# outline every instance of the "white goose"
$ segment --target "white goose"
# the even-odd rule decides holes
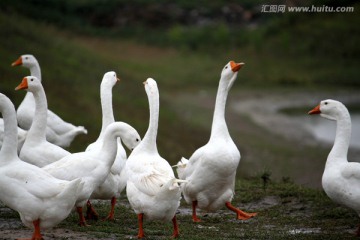
[[[51,143],[46,140],[47,109],[47,101],[45,92],[43,87],[40,81],[36,77],[32,76],[24,77],[22,81],[15,89],[17,90],[24,89],[33,94],[35,101],[35,112],[33,120],[30,128],[28,132],[24,143],[19,155],[22,160],[37,166],[42,167],[58,160],[70,154],[71,153],[62,148],[56,145]]]
[[[81,189],[83,184],[79,178],[70,182],[55,178],[40,168],[19,159],[17,155],[17,122],[15,108],[11,101],[4,95],[0,93],[0,110],[4,118],[5,132],[4,140],[0,154],[0,201],[9,207],[18,212],[23,223],[28,227],[34,229],[32,240],[42,240],[41,230],[55,226],[67,217],[70,213],[75,203],[79,189]]]
[[[68,147],[77,135],[82,134],[87,134],[87,130],[82,126],[74,126],[73,124],[66,122],[53,112],[50,110],[48,110],[47,119],[47,126],[46,137],[48,141],[62,147]],[[22,102],[19,106],[17,110],[17,114],[19,125],[22,128],[26,130],[30,129],[35,109],[35,102],[32,94],[28,92]],[[33,55],[27,54],[19,57],[16,61],[12,63],[12,66],[23,66],[30,69],[30,75],[37,77],[41,82],[41,72],[40,67],[37,60]]]
[[[110,172],[104,183],[100,185],[97,189],[95,189],[90,198],[93,199],[99,199],[106,200],[111,199],[111,208],[106,220],[114,220],[114,213],[116,201],[117,198],[120,197],[121,192],[125,189],[126,185],[126,179],[124,167],[126,162],[127,157],[126,152],[120,141],[118,141],[117,148],[117,152],[115,161],[111,168]],[[112,89],[119,80],[116,75],[115,71],[111,71],[104,74],[101,84],[100,88],[100,92],[102,112],[102,127],[98,139],[87,147],[86,151],[92,150],[96,148],[101,148],[102,143],[104,139],[104,134],[107,126],[115,121],[114,119],[112,101]],[[97,219],[98,217],[97,213],[96,213],[89,200],[87,204],[88,209],[86,219]],[[141,139],[140,136],[136,141],[140,143]]]
[[[90,197],[93,191],[99,187],[106,179],[114,162],[117,150],[117,139],[120,138],[126,146],[130,149],[134,148],[137,145],[139,137],[138,132],[129,125],[123,122],[115,122],[110,124],[109,124],[104,133],[104,139],[101,148],[96,148],[90,151],[75,153],[67,156],[55,162],[44,167],[43,169],[55,177],[66,180],[71,180],[81,177],[84,181],[84,186],[81,190],[81,192],[76,202],[77,211],[79,215],[80,222],[79,223],[80,226],[85,226],[87,225],[81,209]]]
[[[244,220],[256,215],[256,213],[246,213],[234,207],[230,203],[233,197],[234,193],[236,170],[240,161],[240,153],[233,141],[228,130],[225,119],[225,107],[228,93],[234,82],[237,76],[238,71],[245,63],[236,63],[232,60],[223,68],[217,94],[210,139],[208,143],[195,151],[188,161],[185,157],[177,164],[179,177],[189,182],[182,184],[182,189],[184,197],[187,203],[192,205],[192,218],[195,223],[201,220],[197,217],[196,208],[212,212],[217,210],[225,205],[229,209],[237,213],[237,219],[242,219]]]
[[[321,101],[320,104],[310,111],[309,114],[319,114],[325,118],[336,121],[337,126],[336,129],[336,134],[334,144],[328,156],[322,178],[322,186],[327,195],[335,202],[343,205],[352,209],[360,216],[360,163],[356,162],[348,162],[347,156],[351,135],[351,120],[350,115],[346,107],[341,102],[329,99]],[[360,224],[356,233],[360,237]]]
[[[172,168],[167,161],[160,156],[157,150],[156,140],[158,127],[159,107],[159,94],[156,81],[150,78],[144,83],[149,102],[150,116],[149,127],[142,141],[133,151],[130,155],[126,163],[125,167],[128,178],[127,183],[127,197],[138,218],[139,225],[138,238],[144,238],[143,225],[143,218],[167,221],[172,220],[174,228],[173,237],[179,237],[179,232],[175,213],[180,204],[181,192],[178,182],[182,182],[175,178]]]

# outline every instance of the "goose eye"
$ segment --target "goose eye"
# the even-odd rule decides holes
[[[140,141],[138,140],[140,139],[136,138],[136,142]]]
[[[25,57],[26,61],[28,58],[29,57]]]
[[[30,81],[33,81],[35,79],[31,78]]]
[[[225,66],[225,69],[229,68],[227,67],[229,66]]]
[[[326,105],[328,105],[328,102],[323,103]]]

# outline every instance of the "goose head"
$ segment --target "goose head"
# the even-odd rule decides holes
[[[245,63],[236,63],[233,61],[231,61],[225,65],[221,73],[221,79],[228,81],[228,84],[227,89],[230,89],[232,86],[237,76],[238,71],[241,69],[244,64]]]
[[[32,92],[36,91],[40,89],[41,89],[42,85],[39,79],[33,76],[26,76],[28,77],[24,77],[22,81],[15,89],[15,90],[19,90],[23,89]]]
[[[319,102],[321,103],[318,105],[310,111],[307,113],[311,115],[314,114],[319,114],[323,117],[330,120],[334,120],[335,121],[339,119],[344,112],[348,112],[346,107],[340,102],[335,100],[329,99]]]
[[[103,77],[103,79],[101,83],[101,86],[112,88],[116,83],[120,81],[120,79],[119,79],[114,71],[110,71],[106,73],[105,73]]]
[[[158,90],[157,84],[155,80],[151,78],[148,78],[144,83],[143,81],[145,88],[145,90],[148,95],[151,95],[155,94]]]
[[[121,138],[121,139],[124,144],[128,149],[132,150],[141,142],[141,138],[137,131],[131,126],[126,124],[124,133]]]
[[[15,61],[10,65],[15,66],[23,66],[29,68],[37,64],[37,60],[36,59],[33,55],[29,54],[28,54],[20,56],[16,61]]]

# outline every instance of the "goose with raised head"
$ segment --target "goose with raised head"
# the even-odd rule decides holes
[[[225,108],[228,93],[236,78],[239,70],[245,63],[237,63],[231,61],[225,65],[222,71],[217,93],[212,125],[210,139],[207,144],[196,150],[189,160],[183,158],[177,165],[178,176],[183,179],[187,180],[187,183],[182,184],[183,195],[187,203],[192,205],[192,218],[194,222],[202,221],[197,217],[196,208],[210,212],[214,212],[224,206],[237,214],[237,219],[245,220],[256,215],[256,213],[246,213],[238,209],[231,205],[231,201],[234,195],[236,171],[240,161],[240,153],[229,133],[225,119]]]
[[[334,144],[328,156],[322,178],[322,187],[330,199],[337,203],[352,209],[360,216],[360,162],[348,162],[347,156],[351,135],[351,117],[345,105],[338,101],[329,99],[320,102],[320,104],[310,111],[309,114],[320,114],[320,116],[330,120],[336,121],[336,134]],[[360,224],[356,233],[360,237]]]
[[[72,124],[65,121],[53,112],[50,110],[48,110],[47,118],[47,122],[46,137],[48,141],[62,147],[68,147],[77,135],[82,134],[87,134],[87,130],[82,126],[75,126]],[[29,92],[28,92],[18,108],[17,111],[18,124],[22,129],[26,130],[30,129],[35,110],[35,101],[33,95]],[[29,54],[27,54],[19,57],[16,61],[12,63],[12,66],[21,66],[29,68],[31,76],[37,77],[40,81],[42,80],[40,67],[38,62],[34,56]]]
[[[96,199],[107,200],[111,199],[111,208],[106,220],[114,220],[114,215],[116,199],[120,197],[121,192],[126,188],[126,178],[124,168],[127,157],[126,152],[120,140],[118,140],[116,158],[114,163],[112,166],[109,174],[105,181],[92,193],[90,199]],[[87,147],[86,151],[91,151],[97,148],[101,148],[102,143],[104,139],[104,134],[107,126],[115,121],[113,112],[112,99],[112,89],[120,80],[114,71],[111,71],[104,74],[100,87],[100,93],[102,113],[102,127],[98,139]],[[98,215],[88,200],[87,207],[87,212],[86,219],[97,219]],[[140,136],[135,141],[140,144],[141,139]]]
[[[14,89],[18,90],[23,89],[33,94],[35,101],[35,112],[33,120],[30,128],[28,132],[24,143],[22,147],[19,155],[22,160],[37,166],[42,167],[49,164],[54,162],[70,154],[71,153],[57,145],[51,143],[46,140],[47,111],[47,101],[45,92],[40,80],[33,76],[28,76],[23,78],[22,82]]]
[[[159,155],[156,142],[158,126],[159,110],[159,94],[157,84],[155,80],[148,78],[144,83],[146,92],[148,97],[150,112],[150,119],[148,129],[142,141],[132,152],[128,158],[125,167],[127,176],[128,176],[126,193],[131,206],[134,210],[138,217],[139,228],[138,233],[138,238],[144,238],[143,223],[143,219],[168,221],[172,220],[174,229],[172,237],[179,237],[179,232],[175,213],[180,204],[181,194],[181,190],[178,182],[182,181],[175,178],[173,170],[167,161]]]
[[[99,187],[106,179],[114,162],[117,151],[117,139],[120,138],[125,145],[130,149],[134,148],[137,145],[139,136],[136,130],[126,123],[122,122],[115,122],[108,125],[105,131],[101,148],[96,148],[89,151],[71,154],[55,162],[44,167],[43,169],[55,177],[64,180],[72,180],[78,178],[82,178],[84,182],[84,186],[81,191],[75,205],[79,216],[79,226],[87,226],[86,221],[83,214],[82,209],[85,204],[89,199],[93,191]]]
[[[0,93],[0,111],[3,115],[5,130],[5,134],[3,144],[0,153],[0,201],[9,207],[18,212],[24,225],[35,230],[30,240],[42,240],[41,229],[51,228],[59,223],[69,215],[75,203],[78,194],[83,184],[80,178],[72,181],[66,181],[55,178],[40,168],[20,160],[17,154],[17,122],[15,108],[11,101],[4,95]]]

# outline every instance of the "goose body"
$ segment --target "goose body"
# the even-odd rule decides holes
[[[173,237],[178,237],[179,233],[175,213],[180,203],[181,195],[181,191],[172,169],[168,162],[159,155],[157,148],[156,141],[158,125],[159,109],[159,94],[156,81],[150,78],[144,83],[149,102],[150,112],[150,120],[148,129],[142,141],[131,153],[125,165],[126,173],[128,177],[127,184],[127,197],[133,209],[138,216],[139,227],[138,238],[144,238],[143,225],[143,218],[148,219],[168,221],[172,220],[174,228]]]
[[[235,184],[236,170],[240,161],[240,153],[230,135],[225,120],[225,106],[228,93],[236,78],[237,74],[243,63],[237,64],[231,60],[223,69],[221,75],[216,100],[210,139],[207,144],[201,147],[195,151],[189,160],[183,158],[177,165],[178,176],[183,179],[187,180],[187,183],[182,184],[183,195],[187,203],[192,204],[193,212],[192,218],[194,222],[200,221],[196,214],[196,207],[206,211],[213,212],[224,206],[237,213],[237,219],[247,219],[255,215],[246,213],[234,207],[230,203],[233,197]]]
[[[336,121],[337,126],[336,129],[336,134],[334,144],[328,156],[322,178],[322,185],[324,190],[330,199],[337,203],[352,209],[360,216],[360,163],[356,162],[348,162],[347,156],[351,135],[351,120],[350,115],[345,105],[338,101],[329,99],[321,101],[319,105],[309,112],[309,114],[320,114],[321,116],[330,120]],[[356,234],[360,237],[360,224]]]
[[[41,229],[49,228],[55,226],[67,217],[70,213],[77,199],[78,191],[82,187],[82,183],[80,179],[76,179],[72,181],[66,181],[55,178],[40,168],[19,159],[17,155],[17,125],[16,114],[14,106],[8,98],[4,95],[0,93],[0,110],[4,116],[5,133],[4,140],[0,154],[0,201],[20,214],[20,218],[26,227],[34,228],[34,233],[31,240],[42,240]]]
[[[114,220],[114,212],[116,201],[116,199],[120,197],[121,192],[125,189],[126,185],[126,178],[124,169],[127,157],[126,152],[120,140],[118,140],[117,147],[117,152],[115,160],[105,181],[97,188],[93,192],[90,198],[93,199],[111,200],[111,209],[106,219],[110,220]],[[102,113],[102,127],[98,139],[87,147],[86,151],[91,151],[97,148],[101,148],[107,126],[115,121],[114,118],[112,102],[112,89],[119,80],[116,75],[114,71],[109,72],[105,73],[101,83],[100,90]],[[97,214],[91,206],[91,202],[88,202],[88,218],[92,218],[94,214],[95,219],[97,218]],[[140,143],[141,139],[139,135],[139,136],[136,140],[137,143]],[[135,146],[131,145],[129,150]]]
[[[86,222],[82,213],[82,208],[91,195],[93,191],[101,185],[106,179],[114,162],[117,150],[117,138],[121,138],[129,146],[134,146],[138,143],[135,139],[139,137],[135,129],[134,129],[129,125],[123,122],[116,122],[109,124],[104,134],[104,139],[100,149],[96,148],[93,150],[71,154],[55,162],[44,167],[43,169],[58,179],[71,180],[81,177],[84,182],[84,187],[82,188],[76,203],[77,210],[79,214],[80,221],[80,225],[85,226]]]
[[[65,121],[53,112],[50,110],[48,110],[47,119],[46,137],[48,141],[62,147],[68,147],[77,135],[82,134],[87,134],[87,130],[82,126],[75,126],[72,124]],[[21,128],[25,130],[29,130],[34,116],[35,108],[35,101],[32,93],[28,92],[19,106],[17,112],[18,123]],[[12,66],[22,66],[30,69],[30,76],[36,76],[41,82],[41,72],[40,67],[37,60],[33,55],[27,54],[19,57],[16,61],[12,63]]]
[[[24,161],[35,165],[39,167],[42,167],[58,160],[70,154],[71,153],[55,144],[51,143],[46,140],[47,111],[47,101],[44,89],[40,81],[36,77],[32,76],[27,76],[23,80],[15,90],[25,89],[33,94],[35,101],[35,114],[32,123],[20,152],[19,157]]]

